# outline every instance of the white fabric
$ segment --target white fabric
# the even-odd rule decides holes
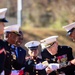
[[[45,69],[47,67],[41,63],[40,63],[35,65],[35,69],[40,70]]]
[[[75,22],[68,25],[62,27],[67,31],[71,30],[74,26],[75,28]]]
[[[3,70],[0,75],[5,75],[5,72]]]
[[[56,41],[58,36],[51,36],[47,38],[40,41],[41,43],[42,48],[46,47],[44,46],[46,45]]]
[[[66,75],[64,73],[62,74],[58,74],[61,75]]]
[[[19,75],[19,70],[12,70],[11,75]]]
[[[0,19],[6,18],[5,17],[5,13],[6,15],[7,8],[4,8],[0,9]]]
[[[20,26],[17,24],[13,25],[12,25],[4,27],[4,32],[10,31],[8,32],[15,31],[19,32],[19,30]]]
[[[59,69],[60,65],[57,63],[50,63],[48,67],[50,67],[51,70],[55,70]]]
[[[28,48],[29,47],[35,47],[41,44],[40,43],[39,41],[29,41],[31,42],[28,42],[24,45]]]

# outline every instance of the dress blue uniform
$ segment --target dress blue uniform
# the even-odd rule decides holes
[[[6,45],[5,44],[6,54],[5,67],[5,75],[9,75],[10,74],[12,69],[19,70],[23,67],[25,67],[25,60],[26,52],[23,48],[19,47],[17,47],[17,51],[18,57],[15,53],[15,50],[13,49],[16,49],[11,47],[13,46],[6,41],[4,41]]]
[[[42,59],[38,57],[34,57],[33,59],[29,58],[26,62],[26,67],[25,71],[29,73],[28,75],[46,75],[45,69],[40,70],[36,70],[35,67],[35,65],[41,62],[43,62],[43,60]]]
[[[4,41],[5,44],[5,50],[6,50],[6,59],[5,59],[5,75],[10,75],[13,66],[13,61],[16,60],[16,55],[14,49],[12,48],[12,44],[15,44],[15,42],[16,40],[14,40],[14,38],[11,38],[16,35],[17,38],[17,35],[19,35],[19,26],[18,25],[11,25],[11,26],[4,27],[4,32],[8,33],[7,32],[11,34],[12,32],[14,35],[11,36],[11,37],[8,36],[6,37],[7,38],[7,41]],[[12,44],[10,44],[11,42]],[[15,39],[16,39],[16,38]],[[10,41],[9,40],[10,40]],[[13,42],[12,42],[13,41]]]
[[[26,63],[25,59],[26,55],[26,50],[21,47],[17,47],[16,52],[16,60],[13,61],[13,68],[17,70],[19,70],[23,67],[25,67],[25,63]]]
[[[5,57],[6,56],[3,51],[0,55],[0,74],[4,69],[4,67]],[[5,44],[1,39],[0,41],[0,51],[4,48],[5,50]]]
[[[0,55],[0,75],[1,73],[4,69],[5,56],[5,54],[6,53],[2,52],[1,53],[2,49],[5,49],[5,44],[1,39],[0,42],[0,52],[1,52]],[[5,23],[8,22],[5,17],[5,16],[7,9],[8,8],[3,8],[1,9],[0,10],[0,24],[2,21],[2,23]],[[3,27],[1,23],[0,27],[1,25],[3,28],[4,26],[4,24],[3,25]],[[2,29],[1,34],[3,31]]]
[[[73,58],[74,60],[72,52],[72,48],[71,47],[58,45],[57,45],[56,41],[57,41],[56,37],[57,39],[57,36],[52,36],[50,37],[49,37],[43,40],[41,40],[42,45],[44,45],[44,48],[41,53],[42,57],[42,59],[48,61],[48,63],[56,63],[60,64],[61,68],[64,67],[66,67],[67,65],[71,65],[70,64],[69,60],[70,62]],[[74,69],[73,71],[71,70],[69,74],[68,70],[66,71],[64,71],[66,69],[61,70],[63,69],[60,70],[59,68],[59,74],[61,74],[63,72],[67,75],[74,75]],[[57,52],[55,50],[56,53],[52,55],[50,50],[53,48],[54,51],[56,48]],[[55,73],[55,71],[49,74],[52,75],[57,75],[53,73]],[[54,47],[55,47],[55,48],[54,49]],[[49,51],[50,51],[50,52],[49,53]]]
[[[25,44],[25,45],[28,49],[29,51],[28,52],[30,56],[29,57],[26,62],[26,66],[25,71],[29,73],[27,74],[26,72],[26,75],[46,75],[45,68],[40,67],[43,69],[39,69],[39,67],[37,70],[35,66],[43,61],[42,59],[37,56],[38,54],[38,48],[40,44],[40,42],[38,41],[31,41]]]
[[[11,47],[11,43],[10,45],[7,41],[4,41],[5,43],[6,54],[5,65],[5,75],[9,75],[11,73],[12,67],[13,58],[11,52],[13,51]]]
[[[52,55],[46,49],[43,50],[41,54],[43,59],[44,60],[48,61],[49,63],[58,63],[62,65],[62,67],[66,67],[68,65],[68,62],[73,59],[73,55],[72,55],[72,48],[69,47],[68,46],[58,46],[58,53],[54,55]],[[66,72],[65,74],[67,75],[74,75],[74,70],[71,70],[69,74],[67,69],[66,69],[65,70],[63,69],[63,70],[61,69],[59,73],[61,73],[61,72]],[[67,70],[67,73],[66,70]],[[51,75],[53,75],[51,74]],[[64,71],[63,70],[64,70]]]

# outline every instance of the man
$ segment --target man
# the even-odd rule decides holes
[[[38,58],[39,48],[40,42],[38,41],[29,41],[31,42],[27,42],[25,45],[26,48],[27,46],[29,56],[26,62],[26,66],[25,71],[26,71],[26,75],[46,75],[45,70],[41,63],[42,61],[42,60],[39,56]],[[40,66],[41,66],[41,67],[40,68]]]
[[[5,17],[7,9],[8,8],[3,8],[1,9],[0,10],[0,34],[1,36],[4,32],[4,28],[5,24],[3,24],[8,22]]]
[[[5,45],[2,39],[2,37],[4,33],[4,28],[5,24],[3,24],[8,22],[5,17],[5,16],[7,9],[8,8],[3,8],[1,9],[0,10],[0,75],[1,75],[4,69],[4,65],[5,57],[6,53],[4,45]]]
[[[17,59],[16,57],[16,60],[14,60],[13,65],[14,70],[19,70],[23,71],[20,69],[25,68],[25,63],[26,63],[25,59],[26,55],[26,50],[21,47],[21,45],[23,42],[23,35],[22,31],[19,31],[20,36],[19,34],[17,41],[16,39],[15,47],[16,49],[15,50]]]
[[[71,64],[70,63],[69,60],[70,62],[73,58],[72,52],[72,48],[67,46],[62,46],[58,45],[57,38],[59,36],[51,36],[45,39],[41,40],[41,45],[43,45],[45,47],[41,53],[43,60],[45,60],[49,62],[49,64],[52,63],[56,63],[60,64],[60,68],[64,67]],[[74,75],[74,71],[70,71],[70,72],[69,74],[67,70],[67,72],[63,71],[59,71],[57,72],[56,70],[52,70],[49,66],[48,68],[47,66],[46,71],[49,75],[55,75],[58,73],[59,74],[73,75]],[[51,74],[49,74],[49,73],[50,73]]]
[[[67,34],[74,42],[75,38],[75,22],[73,23],[72,23],[66,26],[63,26],[63,27],[67,32]]]
[[[18,39],[19,34],[20,36],[19,31],[19,26],[17,25],[10,25],[12,26],[8,26],[4,28],[4,32],[8,34],[6,36],[7,40],[4,40],[6,52],[5,66],[5,75],[10,75],[11,73],[12,68],[13,64],[13,60],[16,60],[16,56],[15,52],[14,47],[15,44]]]
[[[73,23],[72,23],[66,26],[63,26],[63,28],[67,31],[67,35],[74,41],[75,41],[75,22]],[[71,68],[71,70],[75,70],[75,60],[74,58],[71,62],[71,65],[66,67],[65,69],[69,69],[68,70],[68,72]],[[67,67],[68,67],[69,68],[67,68]]]

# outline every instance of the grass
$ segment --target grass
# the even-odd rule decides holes
[[[24,48],[24,44],[29,41],[34,40],[38,40],[39,41],[47,37],[54,35],[58,35],[59,36],[58,39],[58,43],[61,45],[65,45],[69,46],[73,48],[73,53],[75,56],[75,49],[74,51],[75,47],[75,43],[67,36],[66,35],[66,31],[64,30],[57,29],[53,28],[55,29],[46,28],[42,28],[28,27],[24,27],[24,25],[21,29],[23,30],[24,36],[24,41],[22,45]]]

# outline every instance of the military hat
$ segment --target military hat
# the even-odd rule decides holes
[[[20,35],[19,30],[20,26],[17,24],[13,25],[12,25],[4,27],[4,33],[13,32]]]
[[[7,8],[4,8],[0,9],[0,22],[8,22],[5,17],[5,13],[6,15]]]
[[[62,27],[67,31],[67,35],[70,35],[72,32],[74,28],[75,30],[75,22],[72,23],[68,25]]]
[[[26,47],[31,50],[37,50],[37,49],[40,44],[40,42],[38,41],[29,41],[31,42],[27,42],[25,45],[25,47]]]
[[[49,37],[44,39],[40,41],[41,43],[42,48],[46,48],[52,46],[55,41],[57,41],[57,37],[59,36],[51,36]]]

